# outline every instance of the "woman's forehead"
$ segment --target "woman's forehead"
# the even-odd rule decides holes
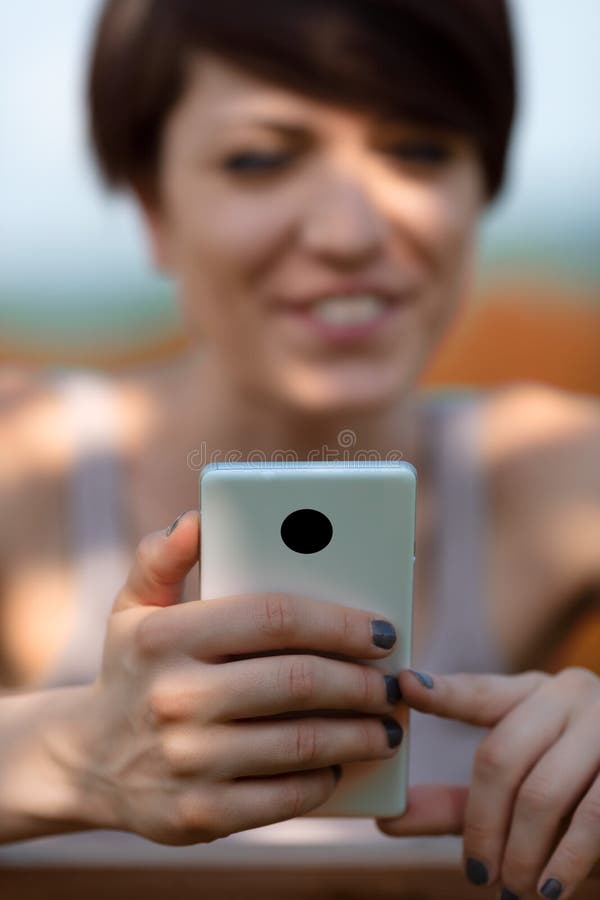
[[[211,111],[217,121],[224,123],[237,120],[241,113],[259,117],[272,114],[288,115],[318,113],[322,107],[331,107],[330,103],[275,80],[262,77],[232,60],[214,53],[199,51],[189,62],[185,92],[182,101],[192,101],[199,109],[204,106]]]
[[[367,109],[364,105],[338,102],[301,92],[291,87],[263,77],[222,56],[211,53],[197,53],[190,61],[187,86],[180,101],[180,107],[188,113],[190,119],[202,118],[204,124],[219,130],[228,131],[249,127],[277,133],[281,136],[293,140],[301,140],[311,129],[337,130],[361,128],[393,131],[410,125],[459,139],[460,135],[449,128],[444,128],[391,111]]]

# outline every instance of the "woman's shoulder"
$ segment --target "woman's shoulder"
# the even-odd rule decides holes
[[[580,495],[584,486],[588,496],[595,496],[600,502],[600,471],[598,465],[600,454],[600,398],[590,395],[577,394],[547,385],[528,382],[469,392],[467,397],[478,400],[482,462],[487,475],[500,495],[504,489],[508,498],[522,506],[531,503],[536,508],[543,502],[558,498],[563,502]],[[457,405],[458,411],[464,406],[464,402]]]
[[[545,463],[554,459],[568,446],[570,451],[597,448],[600,440],[600,398],[592,395],[577,394],[552,386],[530,382],[515,384],[483,392],[485,399],[483,409],[486,420],[487,445],[490,462],[509,470],[522,466],[534,468],[541,478],[547,473]],[[553,470],[552,475],[561,474]],[[535,466],[531,463],[535,456]]]
[[[28,475],[40,470],[59,470],[66,462],[65,432],[61,405],[57,390],[51,379],[41,370],[14,366],[4,368],[0,376],[0,485],[14,487],[25,482]]]
[[[470,409],[476,412],[483,438],[481,445],[485,465],[490,474],[507,475],[512,479],[519,470],[532,470],[539,479],[570,476],[564,466],[564,474],[549,465],[558,459],[566,446],[571,453],[598,457],[600,445],[600,397],[574,393],[555,387],[533,382],[522,382],[490,388],[447,388],[422,392],[420,396],[422,410],[435,409],[445,411],[450,418],[461,419]],[[597,472],[597,463],[593,468]]]
[[[0,549],[0,563],[10,564],[12,546],[29,547],[32,539],[22,540],[38,522],[49,534],[57,530],[50,525],[56,521],[74,462],[79,451],[73,425],[89,399],[87,413],[91,427],[102,429],[98,407],[94,405],[94,388],[103,390],[117,410],[121,409],[127,392],[124,380],[111,374],[72,369],[67,370],[6,366],[0,374],[0,504],[3,521],[10,522],[13,542],[6,533]],[[74,412],[67,393],[74,388],[81,390],[80,405]],[[85,422],[77,421],[77,427],[85,430]],[[126,422],[127,418],[123,409],[119,418]]]
[[[51,535],[55,535],[56,527],[45,528],[53,520],[56,524],[61,482],[68,465],[68,448],[65,438],[65,423],[55,393],[41,371],[23,367],[3,367],[0,377],[0,505],[4,527],[0,547],[0,573],[4,577],[18,566],[24,557],[44,550],[38,540],[44,529]]]
[[[51,468],[55,471],[68,464],[70,457],[69,430],[66,426],[68,411],[67,399],[70,390],[77,387],[84,398],[87,392],[90,396],[94,385],[101,385],[119,399],[125,388],[112,374],[82,369],[38,369],[14,366],[5,368],[0,375],[0,432],[3,439],[0,445],[0,470],[5,477],[9,468],[24,471],[34,468]]]
[[[600,422],[600,396],[576,393],[554,386],[534,381],[510,382],[492,387],[474,385],[429,387],[420,391],[418,396],[422,406],[440,406],[457,411],[471,404],[478,404],[482,411],[493,412],[497,415],[512,415],[515,410],[535,412],[535,420],[531,420],[532,425],[548,424],[549,418],[568,416],[571,420],[575,416],[593,421]]]
[[[116,441],[124,448],[142,413],[153,403],[153,380],[139,375],[132,377],[125,373],[83,368],[35,369],[15,366],[5,368],[0,374],[0,485],[8,479],[13,481],[40,470],[59,472],[67,470],[72,463],[77,449],[74,445],[73,416],[76,420],[82,435],[86,427],[100,431],[110,423],[117,433]]]
[[[593,536],[600,531],[600,397],[578,394],[544,384],[524,382],[483,389],[428,391],[422,399],[431,406],[444,408],[460,430],[464,412],[470,408],[475,410],[481,468],[485,476],[495,524],[499,533],[522,545],[529,558],[540,557],[550,570],[556,566],[558,576],[568,579],[588,577],[600,582],[600,560]]]
[[[520,542],[532,565],[538,564],[554,582],[557,594],[568,598],[584,583],[600,584],[600,557],[597,551],[597,537],[600,529],[600,399],[590,395],[580,395],[549,386],[526,383],[491,391],[481,412],[485,417],[485,465],[489,478],[496,517],[504,533],[513,535],[511,540]]]

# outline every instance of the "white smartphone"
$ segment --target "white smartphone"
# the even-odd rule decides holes
[[[416,482],[415,467],[403,461],[252,463],[216,463],[205,466],[200,476],[201,541],[200,596],[202,600],[243,593],[281,591],[369,610],[395,624],[398,641],[385,659],[367,662],[390,675],[410,665],[411,651]],[[344,764],[342,778],[332,798],[309,814],[321,816],[400,816],[406,809],[409,750],[408,711],[404,706],[402,714],[393,713],[404,729],[404,738],[394,758],[381,761]]]

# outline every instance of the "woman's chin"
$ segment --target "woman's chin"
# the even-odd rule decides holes
[[[385,409],[397,402],[409,388],[408,375],[403,380],[397,364],[392,371],[377,372],[360,370],[326,375],[320,372],[313,372],[307,369],[277,380],[278,394],[290,412],[295,410],[301,415],[336,418],[356,416],[372,413]]]

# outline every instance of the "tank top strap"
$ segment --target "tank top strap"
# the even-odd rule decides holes
[[[130,564],[124,539],[126,522],[122,491],[122,461],[119,455],[119,439],[115,392],[110,376],[90,370],[55,370],[50,377],[66,406],[70,445],[73,449],[73,460],[68,487],[68,527],[74,571],[76,605],[74,625],[69,640],[52,672],[43,680],[42,687],[91,682],[99,671],[107,620],[117,592],[124,583]]]
[[[436,565],[432,602],[435,622],[425,664],[438,671],[504,671],[503,656],[487,613],[487,528],[489,520],[482,452],[482,409],[486,395],[485,390],[467,393],[438,395],[429,399],[427,411],[432,474],[438,516],[433,557]]]

